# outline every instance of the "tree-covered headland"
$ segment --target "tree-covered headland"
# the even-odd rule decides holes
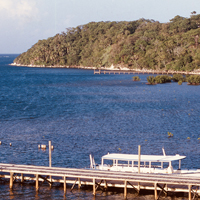
[[[144,19],[140,19],[136,21],[106,22],[91,22],[85,25],[79,26],[75,28],[68,28],[67,31],[44,40],[40,40],[26,52],[17,57],[14,61],[16,64],[29,65],[54,66],[64,66],[109,67],[113,64],[116,67],[127,67],[131,69],[144,69],[161,70],[165,71],[169,70],[180,71],[192,71],[200,69],[200,15],[193,15],[188,18],[177,16],[172,19],[167,23],[161,23],[157,21]]]

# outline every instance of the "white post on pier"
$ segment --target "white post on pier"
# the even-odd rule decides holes
[[[138,145],[138,174],[140,174],[140,167],[141,153],[141,145]]]
[[[49,141],[49,167],[52,167],[51,154],[52,145],[51,147],[51,141]],[[49,175],[50,179],[50,182],[53,182],[52,181],[52,177],[50,176]],[[50,184],[50,188],[51,187],[51,183]]]
[[[53,166],[51,164],[51,141],[49,141],[49,167]]]

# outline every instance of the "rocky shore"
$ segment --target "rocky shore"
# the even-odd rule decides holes
[[[99,68],[87,66],[68,66],[56,65],[52,66],[38,65],[26,65],[14,63],[13,63],[9,65],[16,66],[34,67],[53,68],[68,68],[81,69],[94,70],[96,69],[101,70],[124,71],[133,71],[137,73],[142,73],[159,74],[193,74],[200,74],[200,69],[189,72],[190,71],[183,71],[165,70],[156,70],[148,69],[142,68],[144,69],[134,68],[136,69],[126,67],[119,65],[116,66],[112,65],[109,67],[99,67]]]

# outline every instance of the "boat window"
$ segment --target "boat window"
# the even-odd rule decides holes
[[[111,166],[115,164],[113,163],[117,163],[116,162],[115,160],[110,160],[104,159],[103,162],[104,165],[110,165]]]
[[[118,160],[117,166],[124,166],[128,167],[128,161],[124,161]]]

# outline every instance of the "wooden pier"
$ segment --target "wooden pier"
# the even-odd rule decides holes
[[[0,179],[10,179],[10,188],[11,190],[16,179],[22,182],[29,181],[35,181],[35,185],[36,191],[39,191],[39,182],[48,182],[50,186],[54,183],[63,183],[64,193],[66,193],[67,187],[69,183],[72,191],[76,184],[80,188],[84,185],[91,185],[93,188],[93,195],[97,195],[96,194],[97,189],[106,190],[110,187],[120,188],[124,188],[124,198],[126,199],[128,195],[127,191],[128,187],[138,193],[142,190],[154,190],[155,199],[159,199],[161,194],[167,195],[171,192],[181,192],[188,193],[188,199],[190,200],[194,199],[199,196],[200,192],[200,173],[190,174],[151,174],[141,174],[129,172],[124,172],[104,171],[89,169],[64,168],[54,167],[44,167],[40,166],[24,165],[6,164],[0,163]]]
[[[180,74],[185,75],[190,73],[187,72],[167,72],[154,70],[150,71],[146,72],[148,71],[142,71],[126,70],[106,70],[98,69],[94,69],[94,74],[116,74],[114,75],[121,74],[160,74],[165,75],[163,74],[167,75]],[[194,72],[193,74],[195,74]]]

